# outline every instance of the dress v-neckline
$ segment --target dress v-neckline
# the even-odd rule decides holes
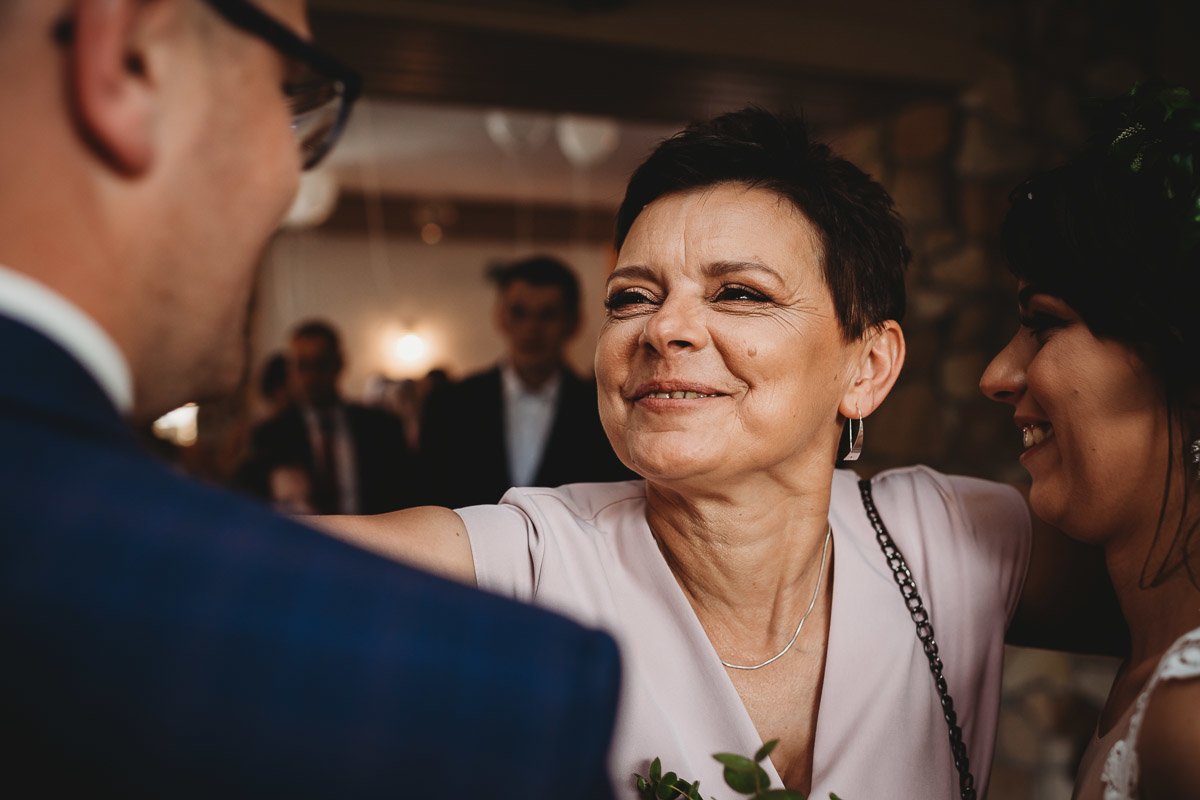
[[[763,744],[764,740],[731,678],[691,604],[671,569],[644,516],[641,521],[645,541],[652,553],[649,559],[660,585],[670,585],[666,591],[669,600],[679,614],[693,628],[689,635],[706,644],[705,650],[709,658],[694,666],[708,675],[707,685],[720,686],[726,697],[718,698],[720,707],[733,709],[736,737],[742,749],[736,751],[738,755],[751,756]],[[829,663],[837,661],[832,656],[835,638],[833,634],[834,619],[839,607],[839,583],[837,579],[839,526],[832,518],[832,500],[830,515],[833,530],[830,555],[829,580],[833,586],[830,602],[830,622],[821,681],[821,688],[815,709],[816,717],[812,745],[813,750],[810,795],[817,786],[822,771],[818,764],[818,757],[824,706],[828,698]],[[769,755],[762,765],[769,777],[772,787],[783,787],[782,777]],[[836,485],[838,477],[836,472],[832,481]]]

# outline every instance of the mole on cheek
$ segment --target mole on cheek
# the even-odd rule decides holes
[[[747,355],[750,359],[756,357],[757,353],[757,349],[752,347],[747,349]]]

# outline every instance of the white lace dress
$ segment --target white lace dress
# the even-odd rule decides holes
[[[1136,700],[1126,735],[1113,744],[1105,762],[1102,775],[1104,789],[1103,800],[1137,800],[1139,768],[1137,752],[1137,741],[1150,696],[1158,684],[1167,680],[1200,678],[1200,628],[1196,628],[1178,639],[1160,661],[1152,677]]]

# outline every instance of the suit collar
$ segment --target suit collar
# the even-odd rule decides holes
[[[7,317],[0,316],[0,348],[6,353],[4,369],[0,371],[0,419],[18,418],[39,419],[54,425],[85,429],[91,434],[118,439],[131,444],[135,442],[131,431],[110,397],[88,370],[59,344],[30,327]]]
[[[90,373],[107,393],[122,414],[129,414],[133,405],[133,382],[126,358],[108,333],[78,306],[33,278],[0,265],[0,315],[29,326],[52,340],[65,350]]]

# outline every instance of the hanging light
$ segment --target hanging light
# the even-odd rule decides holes
[[[579,169],[587,169],[598,164],[610,156],[618,146],[620,139],[620,129],[618,123],[610,118],[573,115],[563,115],[558,118],[556,125],[556,137],[561,150],[571,164]]]

